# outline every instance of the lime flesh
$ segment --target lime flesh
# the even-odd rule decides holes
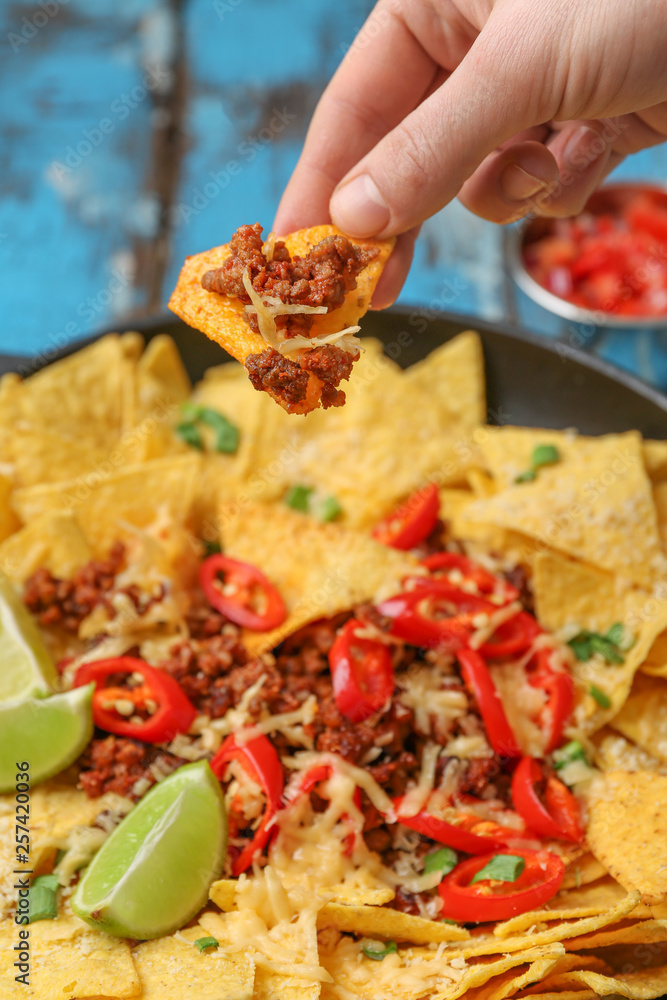
[[[90,741],[93,732],[92,699],[94,683],[48,698],[35,698],[0,704],[0,792],[8,792],[15,788],[18,765],[25,763],[30,774],[30,783],[34,785],[59,772],[70,765]]]
[[[222,792],[218,781],[205,760],[182,767],[151,789],[110,835],[85,872],[71,900],[72,910],[90,925],[112,935],[140,939],[154,938],[173,932],[193,917],[206,902],[210,885],[220,874],[225,855],[227,828]]]
[[[37,627],[30,614],[15,592],[9,580],[0,572],[0,703],[7,701],[17,701],[32,697],[44,697],[50,694],[57,681],[57,672]]]

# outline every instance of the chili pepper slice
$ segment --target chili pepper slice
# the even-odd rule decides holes
[[[263,789],[266,797],[266,806],[260,823],[252,839],[232,861],[232,874],[236,877],[249,868],[256,853],[262,851],[269,840],[271,829],[271,821],[281,805],[284,783],[282,766],[275,748],[268,738],[262,734],[241,744],[237,743],[233,734],[226,738],[210,763],[213,772],[222,781],[228,765],[232,760],[238,761],[251,779]]]
[[[77,671],[73,681],[75,688],[92,682],[96,685],[92,701],[94,724],[107,732],[149,743],[162,743],[173,739],[177,734],[187,732],[195,719],[197,712],[178,682],[163,670],[155,668],[136,657],[124,656],[84,663]],[[137,673],[143,678],[143,682],[134,687],[106,686],[104,682],[108,677],[119,674],[130,675]],[[150,710],[153,704],[157,707],[140,722],[134,723],[130,719]],[[116,704],[128,709],[128,713],[117,711]]]
[[[400,796],[392,801],[398,822],[437,842],[462,852],[476,855],[486,853],[491,849],[505,847],[526,838],[524,831],[502,826],[492,821],[485,820],[475,814],[463,813],[456,817],[456,822],[449,822],[427,811],[423,810],[412,816],[406,817],[401,815],[401,806],[405,796]]]
[[[372,535],[379,543],[401,550],[408,550],[413,548],[430,535],[437,523],[439,511],[439,499],[436,485],[432,484],[411,495],[405,503],[400,505],[373,529]]]
[[[501,659],[527,651],[533,641],[543,630],[534,617],[524,611],[519,611],[516,615],[499,625],[490,638],[478,648],[482,656],[493,659]]]
[[[465,593],[444,580],[434,580],[424,577],[409,578],[415,589],[403,592],[382,602],[378,607],[379,612],[392,620],[391,634],[413,645],[453,651],[466,644],[474,629],[473,620],[479,613],[493,613],[499,609],[486,599]]]
[[[340,713],[353,722],[361,722],[380,710],[394,690],[394,674],[391,656],[386,644],[366,638],[360,638],[354,633],[365,626],[357,619],[350,619],[339,632],[328,655],[335,701]]]
[[[551,852],[512,848],[505,853],[524,859],[524,869],[515,881],[482,880],[471,884],[472,878],[494,858],[494,853],[470,858],[460,863],[437,887],[443,903],[442,916],[461,922],[501,921],[541,906],[556,894],[562,882],[565,870],[564,862]]]
[[[537,723],[546,735],[545,753],[549,753],[561,744],[564,727],[573,712],[575,696],[574,682],[567,671],[555,671],[551,665],[552,650],[544,649],[538,651],[535,657],[535,666],[532,670],[530,663],[528,669],[528,680],[531,686],[542,689],[548,698],[538,717]]]
[[[520,595],[518,589],[507,581],[495,575],[474,560],[460,553],[448,552],[436,553],[421,560],[421,564],[427,568],[433,575],[444,571],[445,579],[449,579],[449,574],[453,571],[457,571],[463,577],[463,583],[474,585],[480,595],[492,595],[503,598],[503,603],[509,603],[518,599]],[[461,587],[462,583],[457,581],[455,585]],[[439,579],[439,575],[434,578]]]
[[[262,572],[253,565],[233,559],[222,554],[214,554],[205,559],[200,565],[199,576],[201,587],[207,599],[212,606],[231,621],[240,626],[255,631],[268,631],[281,625],[287,617],[287,612],[282,598],[278,591]],[[224,577],[224,581],[219,580],[220,575]]]
[[[456,654],[460,665],[464,682],[475,698],[484,723],[487,735],[493,749],[499,756],[507,758],[517,758],[523,756],[508,721],[499,695],[485,662],[479,652],[468,648],[462,648]]]
[[[567,787],[552,774],[546,778],[544,795],[546,806],[540,798],[536,786],[545,780],[543,769],[539,762],[533,758],[525,755],[518,765],[512,777],[511,793],[514,806],[531,830],[544,837],[579,842],[583,839],[583,830],[577,801]]]

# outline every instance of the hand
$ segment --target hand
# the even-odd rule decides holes
[[[420,224],[457,195],[472,212],[498,223],[513,221],[529,213],[553,216],[575,215],[604,177],[628,154],[667,139],[667,0],[379,0],[317,105],[299,161],[279,206],[274,228],[278,234],[331,220],[350,236],[400,236],[372,301],[376,309],[393,303],[406,277]]]

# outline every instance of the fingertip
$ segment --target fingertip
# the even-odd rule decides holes
[[[463,204],[472,212],[490,221],[502,224],[520,219],[533,210],[534,199],[547,192],[557,183],[559,175],[558,165],[553,155],[542,143],[531,140],[506,144],[502,149],[489,154],[462,187],[459,196]]]

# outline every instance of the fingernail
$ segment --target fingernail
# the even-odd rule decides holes
[[[499,180],[502,192],[505,198],[511,201],[522,201],[532,197],[552,183],[550,179],[539,177],[527,171],[516,163],[511,163],[501,172]]]
[[[563,150],[563,161],[569,164],[573,163],[578,166],[587,166],[600,157],[607,147],[605,140],[593,129],[587,126],[580,126],[570,136]]]
[[[361,174],[336,190],[332,196],[330,204],[331,217],[335,225],[351,236],[364,237],[376,235],[383,231],[390,221],[390,211],[375,183],[368,174]]]

